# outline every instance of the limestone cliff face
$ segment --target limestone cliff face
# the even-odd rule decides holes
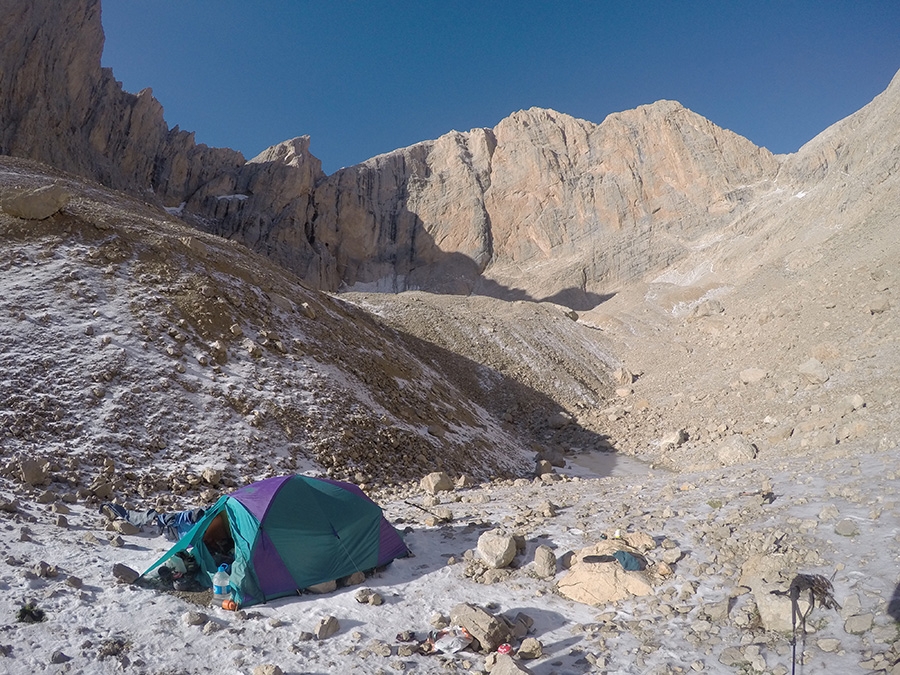
[[[337,173],[317,187],[315,231],[333,253],[344,285],[395,290],[410,288],[536,298],[607,291],[677,257],[690,239],[722,222],[776,175],[780,163],[767,151],[670,101],[611,116],[599,125],[548,110],[536,109],[514,113],[495,128],[448,134],[434,141],[399,150]]]
[[[333,270],[321,270],[319,248],[309,224],[313,211],[312,194],[315,184],[324,178],[320,161],[309,153],[309,136],[289,140],[271,147],[241,166],[222,173],[205,182],[188,197],[184,206],[185,218],[202,229],[239,242],[256,251],[265,254],[284,266],[297,272],[315,287],[330,288],[336,286]]]

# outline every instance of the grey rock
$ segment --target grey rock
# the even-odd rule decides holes
[[[123,583],[130,584],[134,583],[140,577],[140,573],[133,569],[121,563],[116,563],[113,567],[112,573],[117,580]]]
[[[188,611],[182,615],[183,624],[190,626],[200,626],[204,625],[209,621],[209,617],[204,613],[197,611]]]
[[[859,534],[858,526],[855,520],[848,518],[844,518],[837,523],[834,529],[835,533],[842,536],[851,537]]]
[[[205,635],[209,635],[222,630],[222,625],[221,625],[215,621],[208,621],[202,626],[201,632]]]
[[[49,464],[46,460],[41,460],[28,458],[21,461],[20,466],[20,475],[22,482],[28,485],[35,486],[43,485],[48,482]]]
[[[726,647],[721,653],[719,657],[719,662],[726,666],[734,666],[746,662],[747,660],[739,647],[732,646],[730,647]]]
[[[687,441],[689,436],[685,429],[678,429],[668,433],[663,436],[660,442],[661,446],[679,447]]]
[[[315,594],[325,594],[333,592],[337,589],[337,580],[330,580],[325,582],[324,582],[307,587],[308,591]]]
[[[380,605],[383,603],[383,598],[380,594],[373,590],[368,588],[364,588],[357,591],[355,595],[356,601],[361,604]]]
[[[746,462],[755,458],[757,454],[757,448],[747,438],[740,434],[735,434],[725,439],[719,446],[717,450],[717,458],[722,465],[729,466],[740,464]]]
[[[868,302],[866,307],[870,314],[880,314],[890,309],[890,303],[888,297],[882,293],[873,298]]]
[[[828,380],[829,376],[825,367],[821,362],[814,358],[811,358],[799,366],[798,369],[799,374],[810,384],[822,384]]]
[[[51,663],[56,664],[61,664],[70,661],[72,657],[70,657],[60,650],[57,650],[52,653],[51,658]]]
[[[465,628],[478,642],[482,651],[487,652],[493,652],[501,644],[508,642],[512,636],[509,628],[505,622],[479,607],[468,603],[461,603],[452,608],[450,617],[452,624]]]
[[[540,658],[543,654],[543,645],[538,639],[531,637],[527,637],[522,642],[516,654],[522,659],[528,660]]]
[[[35,189],[10,191],[0,197],[0,209],[12,216],[30,220],[43,220],[53,215],[65,207],[72,195],[60,185],[46,185]]]
[[[555,576],[557,571],[557,559],[552,549],[549,546],[541,545],[536,548],[534,556],[534,570],[536,575],[541,578],[550,578]]]
[[[749,369],[742,370],[739,375],[741,381],[745,384],[753,384],[761,381],[766,378],[768,374],[765,370],[758,368],[747,368]]]
[[[491,675],[515,675],[523,673],[532,673],[533,671],[529,669],[511,656],[507,654],[491,653],[486,659],[485,667]]]
[[[864,613],[851,616],[846,619],[844,625],[845,632],[856,635],[862,634],[868,632],[872,628],[874,620],[874,615],[871,613]]]

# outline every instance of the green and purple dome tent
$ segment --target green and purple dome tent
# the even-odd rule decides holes
[[[215,530],[219,542],[223,535],[234,543],[230,582],[234,599],[239,605],[246,606],[293,594],[308,587],[379,567],[410,553],[399,533],[385,518],[381,508],[354,484],[299,475],[270,478],[248,485],[220,498],[204,515],[169,551],[144,572],[143,577],[180,552],[189,550],[199,566],[198,580],[208,586],[221,561],[211,536]]]

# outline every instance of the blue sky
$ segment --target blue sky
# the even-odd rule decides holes
[[[198,142],[240,150],[248,159],[274,143],[304,134],[311,135],[311,149],[328,173],[378,154],[457,130],[493,126],[512,112],[533,106],[545,107],[599,123],[610,113],[669,98],[777,153],[792,152],[828,126],[854,112],[884,90],[900,66],[900,2],[893,0],[846,1],[702,1],[510,2],[286,0],[104,0],[102,14],[106,40],[103,62],[131,93],[149,86],[164,107],[167,124],[195,132]]]

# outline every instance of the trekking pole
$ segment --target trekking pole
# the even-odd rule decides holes
[[[410,506],[417,508],[430,515],[434,517],[439,521],[443,522],[447,520],[447,519],[432,512],[427,509],[416,504],[412,503],[408,501],[404,501],[404,503]]]

